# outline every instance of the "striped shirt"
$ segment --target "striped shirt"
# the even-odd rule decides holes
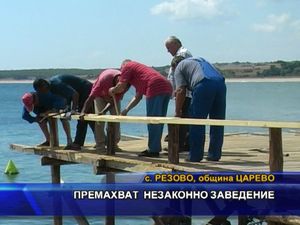
[[[98,97],[104,98],[105,97],[110,97],[109,93],[109,89],[114,86],[114,78],[122,73],[118,70],[112,69],[106,69],[100,74],[99,75],[97,79],[94,83],[91,91],[90,96],[95,97],[95,98]],[[117,95],[116,96],[117,100],[119,100],[123,94],[119,94]]]
[[[131,61],[122,66],[121,71],[120,82],[126,82],[134,86],[136,90],[136,93],[144,95],[148,98],[154,97],[154,96],[166,94],[171,95],[172,93],[172,87],[170,83],[167,79],[154,69],[147,66],[137,62]]]

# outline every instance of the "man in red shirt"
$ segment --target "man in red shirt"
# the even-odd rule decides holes
[[[146,106],[147,116],[166,116],[167,112],[168,106],[169,101],[172,94],[172,87],[169,81],[159,73],[152,68],[137,62],[129,60],[125,60],[122,64],[121,69],[121,73],[120,77],[119,82],[116,86],[110,89],[110,94],[112,95],[124,92],[128,84],[133,85],[136,90],[136,94],[128,104],[126,108],[122,111],[121,115],[127,115],[128,112],[139,103],[143,95],[147,96],[146,97]],[[158,157],[161,150],[161,140],[163,129],[163,124],[148,124],[148,149],[140,153],[139,156]]]
[[[81,112],[81,116],[88,112],[89,108],[91,107],[94,101],[95,111],[96,114],[105,114],[109,110],[112,115],[116,115],[117,113],[114,106],[114,103],[111,96],[109,94],[109,89],[114,86],[118,83],[121,72],[119,70],[111,69],[106,69],[99,75],[97,80],[93,83],[92,89],[89,96],[85,102]],[[96,122],[95,127],[95,132],[96,150],[101,150],[105,149],[105,134],[104,130],[105,124],[104,122]],[[117,145],[120,139],[120,124],[115,122],[115,144]],[[118,108],[120,108],[120,100],[124,93],[120,93],[115,96]]]

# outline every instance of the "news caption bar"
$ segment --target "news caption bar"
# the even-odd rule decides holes
[[[124,216],[176,215],[181,216],[206,215],[300,215],[300,173],[217,173],[204,174],[200,173],[148,173],[146,174],[124,174],[117,179],[118,183],[75,183],[53,184],[24,184],[18,183],[0,184],[0,216],[31,216],[70,215],[103,216],[109,215]]]

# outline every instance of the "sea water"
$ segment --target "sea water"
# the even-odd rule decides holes
[[[19,153],[14,151],[9,150],[9,144],[14,143],[30,145],[34,145],[43,142],[43,137],[37,124],[31,124],[21,119],[22,107],[21,96],[26,92],[32,91],[32,84],[0,84],[0,152],[0,170],[4,171],[7,161],[12,158],[21,173],[15,176],[7,176],[0,171],[0,182],[4,183],[11,182],[33,183],[40,182],[50,182],[50,168],[46,166],[42,167],[40,164],[40,157],[32,154]],[[226,115],[227,119],[250,120],[294,121],[300,121],[300,82],[235,82],[233,83],[227,83],[227,106]],[[93,175],[93,168],[88,165],[69,165],[67,166],[62,166],[62,179],[66,182],[101,182],[104,177]],[[0,224],[7,224],[11,225],[26,224],[34,225],[41,224],[53,224],[51,217],[32,218],[30,217],[9,217],[7,218],[0,218]],[[146,124],[122,124],[121,129],[129,135],[143,136],[147,135]],[[139,217],[118,217],[116,224],[129,225],[147,225],[152,223],[151,218]],[[237,127],[226,127],[224,131],[228,133],[261,132],[267,132],[267,129]],[[145,101],[144,99],[127,115],[145,115]],[[134,89],[130,89],[123,98],[122,106],[126,105],[134,95]],[[93,217],[89,218],[90,224],[104,224],[104,219]],[[205,224],[210,218],[197,218],[193,220],[193,224]],[[174,116],[174,100],[170,100],[168,115]],[[94,141],[92,133],[89,129],[87,136],[86,141],[90,143]],[[72,218],[64,218],[65,224],[76,224],[76,221]],[[60,124],[60,143],[65,144],[65,138],[61,129]],[[74,136],[76,122],[72,120],[72,131]],[[285,130],[288,132],[294,132],[290,130]]]

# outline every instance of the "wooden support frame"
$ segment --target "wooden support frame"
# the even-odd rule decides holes
[[[261,121],[247,121],[233,120],[187,119],[164,117],[139,117],[117,116],[103,116],[91,115],[84,119],[88,121],[97,121],[108,122],[108,131],[107,154],[110,155],[115,155],[115,123],[118,122],[141,123],[158,124],[168,124],[169,136],[168,149],[169,147],[168,162],[174,164],[179,164],[179,124],[207,125],[228,126],[262,127],[269,129],[269,166],[271,172],[279,172],[283,171],[283,157],[282,134],[282,128],[291,128],[300,129],[300,122],[283,122]],[[52,183],[60,184],[60,166],[66,164],[74,164],[71,162],[67,162],[62,160],[43,157],[42,160],[42,165],[50,165],[51,169]],[[59,146],[57,119],[61,116],[49,117],[50,137],[50,146],[52,149]],[[96,174],[107,172],[108,170],[105,160],[99,160],[95,166],[94,164],[94,170]],[[80,225],[88,225],[88,222],[85,217],[75,216],[75,218]],[[106,225],[115,225],[115,216],[106,216]],[[62,216],[54,216],[54,225],[62,225],[63,221]],[[114,173],[109,172],[107,175],[107,183],[115,180]],[[244,225],[246,222],[246,216],[239,216],[239,224]],[[272,222],[267,221],[273,225],[278,225],[285,224],[280,221]],[[62,204],[56,199],[55,205],[58,205],[58,213]],[[163,224],[161,218],[155,218],[157,219],[156,224]],[[73,119],[79,119],[79,116],[72,116]],[[178,224],[177,218],[175,218],[174,224]]]
[[[57,165],[55,166],[67,165],[72,164],[76,164],[78,163],[67,161],[61,160],[53,158],[47,157],[48,156],[43,156],[41,159],[41,165],[44,166],[50,166]]]
[[[104,160],[97,160],[97,161],[93,166],[93,171],[95,175],[98,175],[103,173],[106,169],[106,161]]]
[[[109,173],[106,173],[106,183],[115,183],[115,173],[111,172],[107,172]],[[105,225],[115,225],[115,216],[109,215],[107,217],[106,215],[105,221]],[[114,211],[115,209],[114,205],[114,201],[113,200],[112,205],[110,205],[106,206],[110,208],[107,208],[109,212],[110,211]]]
[[[270,172],[282,172],[283,170],[283,156],[282,137],[282,129],[280,128],[269,128],[269,162]],[[269,225],[284,225],[284,223],[278,222],[269,221],[268,224]]]
[[[124,170],[120,170],[113,168],[109,168],[111,167],[107,166],[106,160],[102,159],[101,160],[97,160],[97,162],[93,164],[93,171],[95,175],[105,174],[109,172],[121,172]]]
[[[61,178],[60,167],[61,165],[78,164],[76,163],[70,162],[62,160],[51,158],[45,156],[41,158],[41,165],[44,166],[50,166],[51,170],[51,176],[53,185],[54,184],[60,184],[61,182]],[[74,216],[75,219],[79,225],[89,225],[89,223],[87,219],[83,216]],[[62,199],[58,199],[56,198],[53,203],[58,212],[62,211],[61,210],[62,203]],[[63,225],[63,217],[57,215],[53,217],[54,223],[54,225]]]
[[[168,162],[174,164],[179,164],[179,125],[169,124],[168,125]]]
[[[60,184],[61,177],[60,174],[60,165],[51,165],[51,173],[52,183],[55,184]],[[61,212],[62,208],[61,207],[61,199],[58,199],[54,198],[53,202],[55,209],[59,212],[57,213]],[[55,215],[53,219],[54,221],[54,225],[62,225],[63,223],[63,217],[59,215]]]
[[[55,118],[51,117],[47,120],[49,121],[50,137],[50,146],[51,148],[58,147],[59,145],[58,127],[57,120],[56,118]]]
[[[58,147],[59,145],[58,133],[57,120],[56,118],[51,118],[49,119],[50,139],[50,146],[51,148]],[[58,164],[53,164],[49,166],[51,167],[51,173],[52,183],[55,184],[60,184],[60,165]],[[53,220],[54,225],[62,225],[63,223],[63,217],[61,216],[55,216],[54,215]],[[58,212],[61,212],[61,200],[57,202],[53,202],[54,205],[55,203],[55,210],[56,208]]]
[[[282,172],[283,170],[283,156],[282,137],[282,129],[280,128],[269,128],[269,162],[270,172]]]
[[[246,216],[238,216],[238,225],[247,225],[249,221],[248,222],[248,217]]]
[[[115,155],[115,146],[116,148],[115,143],[115,123],[109,122],[108,121],[108,125],[107,140],[107,155]]]

